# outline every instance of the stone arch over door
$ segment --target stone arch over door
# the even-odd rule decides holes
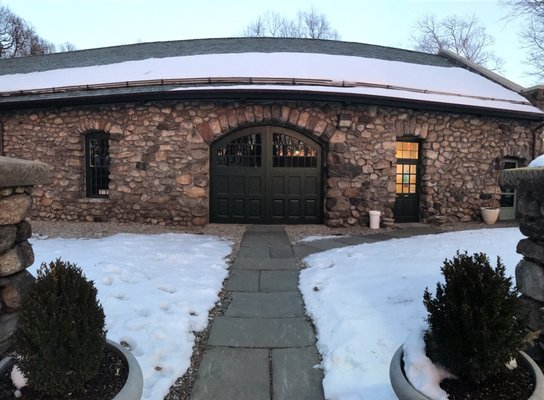
[[[321,145],[315,140],[292,129],[273,125],[264,125],[245,128],[223,136],[211,145],[210,169],[211,173],[210,198],[210,222],[227,223],[279,224],[314,224],[322,222],[323,206],[322,170],[323,150]]]

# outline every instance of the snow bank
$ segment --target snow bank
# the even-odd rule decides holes
[[[40,264],[60,257],[64,260],[74,262],[83,269],[86,276],[95,282],[99,299],[105,311],[107,335],[109,339],[127,344],[142,367],[144,378],[143,399],[162,399],[176,379],[184,374],[190,364],[195,331],[203,330],[208,325],[208,313],[218,299],[218,293],[227,274],[227,264],[225,258],[231,251],[231,243],[211,236],[180,234],[139,235],[120,234],[101,239],[32,239],[36,260],[30,270],[33,274]]]
[[[318,338],[318,348],[323,357],[322,365],[325,375],[323,383],[326,398],[332,400],[360,399],[367,400],[397,400],[389,384],[388,370],[390,361],[397,348],[404,343],[411,332],[419,332],[426,313],[422,300],[424,288],[429,287],[433,292],[437,282],[442,280],[440,269],[444,260],[453,256],[458,249],[470,252],[486,252],[494,264],[496,256],[500,255],[507,268],[507,274],[512,275],[520,257],[515,250],[518,241],[523,237],[517,228],[498,229],[487,229],[420,236],[341,248],[311,255],[304,260],[311,267],[301,271],[299,285],[303,295],[307,311],[315,324]]]

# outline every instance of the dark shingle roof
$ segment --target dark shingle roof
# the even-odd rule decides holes
[[[223,38],[221,39],[204,39],[143,43],[44,55],[0,60],[0,75],[41,71],[63,68],[81,67],[116,63],[125,61],[193,55],[256,52],[268,53],[277,52],[292,52],[355,56],[435,66],[452,67],[456,65],[444,56],[400,49],[360,43],[310,39],[286,38]]]

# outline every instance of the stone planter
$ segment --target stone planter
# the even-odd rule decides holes
[[[499,216],[500,210],[499,208],[481,207],[480,209],[482,218],[485,224],[490,225],[494,225],[497,221]]]
[[[112,400],[140,400],[143,390],[143,375],[140,367],[136,359],[132,354],[117,343],[109,340],[107,340],[106,346],[122,358],[123,358],[128,368],[128,375],[125,384],[121,390]],[[4,374],[13,366],[14,362],[13,357],[5,357],[0,362],[0,374]]]
[[[401,345],[394,355],[390,364],[389,377],[390,375],[390,381],[394,391],[399,400],[431,400],[431,399],[418,391],[412,386],[406,377],[403,370],[403,349]],[[521,359],[520,366],[528,370],[533,377],[535,382],[535,389],[532,395],[526,400],[540,400],[544,399],[544,375],[538,366],[527,354],[520,350]]]

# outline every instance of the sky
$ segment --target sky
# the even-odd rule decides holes
[[[40,36],[53,43],[71,42],[79,49],[109,46],[141,42],[240,36],[245,27],[266,11],[275,11],[287,17],[294,17],[299,10],[307,10],[312,6],[325,15],[333,27],[339,32],[341,40],[412,49],[414,41],[410,40],[417,19],[427,14],[433,14],[439,17],[452,15],[469,16],[475,15],[495,39],[493,51],[506,62],[501,75],[523,86],[531,86],[538,83],[526,74],[525,55],[519,35],[520,20],[509,18],[512,10],[500,4],[500,0],[280,0],[221,0],[167,0],[0,0],[17,14],[32,24]]]

